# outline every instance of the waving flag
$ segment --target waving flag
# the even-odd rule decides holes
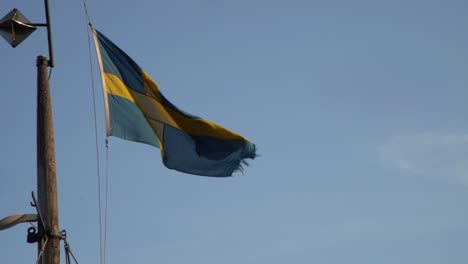
[[[255,145],[241,136],[216,124],[196,116],[191,115],[179,109],[166,99],[150,76],[144,71],[124,52],[100,32],[93,28],[97,55],[99,63],[105,98],[106,122],[107,135],[129,140],[148,144],[160,148],[163,162],[168,168],[187,173],[206,176],[222,177],[231,176],[234,171],[241,170],[246,158],[255,158]]]

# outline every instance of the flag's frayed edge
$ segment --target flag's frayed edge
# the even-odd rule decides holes
[[[233,174],[237,172],[239,172],[243,175],[245,175],[244,173],[245,167],[250,167],[250,163],[245,159],[241,159],[243,160],[240,160],[238,167],[234,170],[231,176],[231,177],[235,176]],[[255,144],[252,146],[254,147],[252,160],[256,158],[262,156],[259,154],[257,154],[257,148]]]

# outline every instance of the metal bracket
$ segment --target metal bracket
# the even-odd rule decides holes
[[[45,233],[43,230],[45,230],[44,222],[42,216],[40,208],[38,206],[37,200],[34,192],[31,192],[32,199],[33,201],[29,204],[36,209],[38,218],[37,221],[38,221],[38,225],[42,227],[42,229],[36,228],[37,227],[32,227],[28,228],[27,238],[27,242],[30,243],[35,243],[37,242],[44,237]],[[41,232],[38,231],[41,230]]]

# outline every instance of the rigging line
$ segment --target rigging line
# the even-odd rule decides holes
[[[69,264],[71,263],[70,259],[70,255],[71,256],[76,264],[78,264],[78,262],[76,258],[72,252],[71,249],[70,245],[66,239],[64,239],[64,247],[66,255],[66,263]]]
[[[107,136],[106,141],[106,154],[105,183],[105,211],[104,230],[104,264],[106,263],[106,258],[107,240],[107,233],[108,213],[108,189],[109,169],[109,141]]]
[[[41,259],[44,252],[46,246],[48,242],[48,236],[45,236],[45,240],[42,245],[41,249],[38,255],[36,262],[36,264],[39,264],[39,262]],[[40,261],[43,262],[43,261],[44,260]]]
[[[98,200],[99,222],[99,236],[100,258],[100,263],[102,264],[104,263],[103,252],[102,226],[102,218],[101,185],[100,162],[99,156],[100,151],[99,150],[97,117],[96,102],[96,91],[93,72],[92,54],[91,49],[90,29],[88,25],[91,24],[86,2],[86,0],[83,0],[83,4],[85,12],[86,18],[87,37],[88,43],[88,48],[90,71],[92,91],[93,106],[95,138],[96,156],[97,182],[98,188]]]
[[[65,243],[64,246],[65,254],[66,264],[70,264],[71,262],[70,263],[70,258],[69,249]]]
[[[91,24],[90,16],[89,15],[87,5],[86,0],[83,0],[83,2],[86,18],[88,23]]]
[[[76,258],[72,252],[71,249],[69,249],[69,253],[75,262],[77,264],[78,264],[78,262]]]
[[[108,210],[108,190],[109,168],[109,157],[108,136],[106,139],[106,161],[105,184],[105,201],[104,210],[105,214],[104,221],[104,243],[102,240],[102,219],[101,212],[102,214],[101,201],[101,192],[99,166],[99,154],[97,130],[97,121],[95,93],[95,89],[92,66],[91,49],[89,33],[90,34],[89,26],[88,29],[88,45],[90,64],[93,94],[94,113],[95,131],[96,145],[98,176],[98,187],[99,205],[100,239],[100,248],[101,264],[106,264],[107,234]],[[86,0],[83,0],[84,9],[88,25],[92,27],[92,24],[90,19],[88,10]]]

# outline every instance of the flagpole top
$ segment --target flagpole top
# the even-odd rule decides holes
[[[42,55],[38,55],[40,56],[37,56],[36,62],[36,66],[43,65],[49,66],[49,61],[48,61],[46,56]]]

